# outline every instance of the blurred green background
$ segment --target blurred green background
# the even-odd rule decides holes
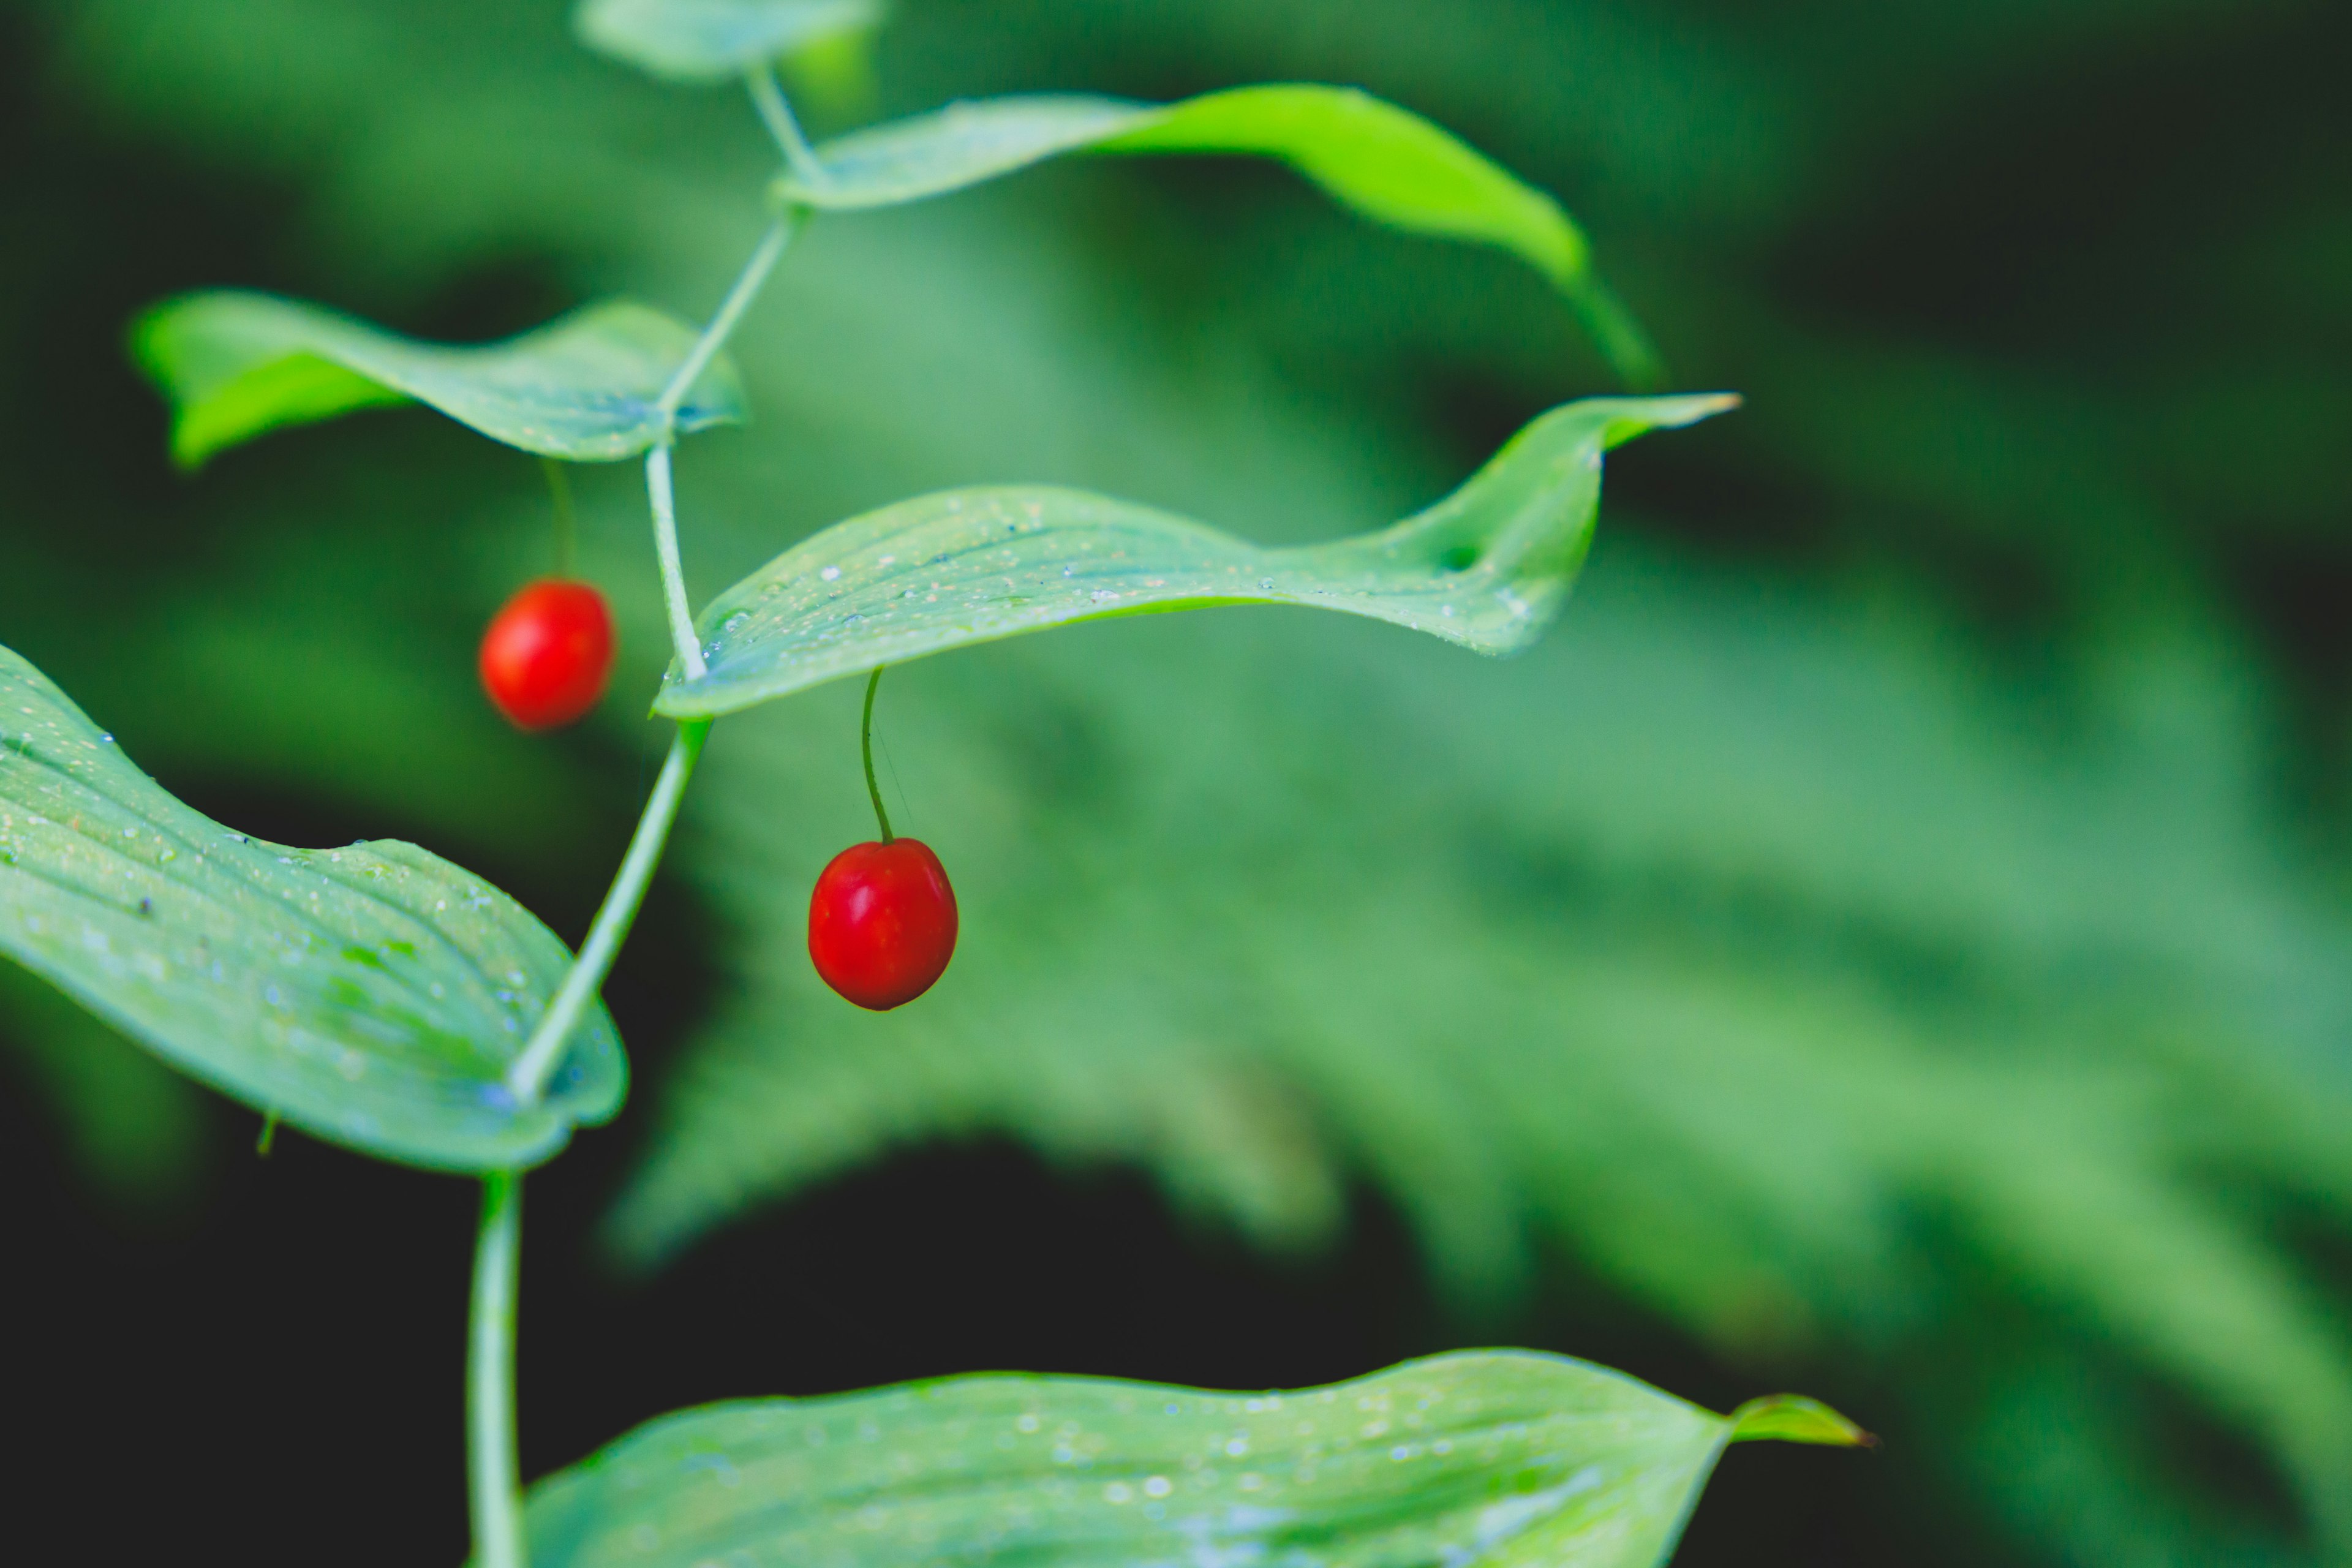
[[[909,666],[886,682],[879,725],[894,819],[947,858],[966,921],[955,969],[918,1007],[856,1016],[810,974],[800,921],[816,868],[866,829],[852,689],[826,689],[721,726],[667,873],[611,994],[639,1068],[631,1110],[538,1184],[523,1392],[527,1468],[549,1468],[671,1404],[1013,1363],[1240,1385],[1317,1381],[1440,1346],[1507,1340],[1594,1355],[1718,1406],[1782,1385],[1829,1397],[1888,1438],[1876,1456],[1734,1453],[1685,1561],[2352,1563],[2352,501],[2345,460],[2352,416],[2352,12],[2315,0],[1770,0],[902,1],[863,76],[826,76],[802,101],[819,131],[984,92],[1078,88],[1159,99],[1262,79],[1355,82],[1434,118],[1565,200],[1686,387],[1742,391],[1742,412],[1612,458],[1600,544],[1562,626],[1532,656],[1497,666],[1387,627],[1244,610],[1108,624]],[[131,312],[179,289],[254,284],[449,339],[503,335],[603,293],[706,314],[758,234],[771,151],[739,94],[664,89],[573,46],[559,0],[14,0],[0,16],[0,638],[47,669],[169,787],[237,827],[299,843],[405,836],[495,878],[576,940],[615,859],[664,736],[639,717],[664,646],[635,473],[579,469],[585,565],[624,618],[624,669],[595,723],[554,741],[506,731],[474,686],[473,646],[490,610],[549,561],[548,499],[531,463],[415,410],[274,437],[184,479],[119,343]],[[1102,162],[810,231],[737,341],[757,422],[690,443],[679,465],[689,580],[703,597],[825,521],[931,487],[1026,479],[1105,489],[1281,542],[1370,527],[1445,492],[1528,416],[1608,383],[1543,287],[1504,258],[1369,230],[1278,171],[1234,162]],[[0,973],[0,1131],[23,1424],[48,1456],[20,1477],[119,1548],[229,1536],[251,1562],[457,1560],[457,1408],[467,1194],[291,1141],[257,1166],[249,1120],[180,1083],[19,975]]]

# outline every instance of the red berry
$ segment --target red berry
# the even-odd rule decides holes
[[[920,841],[900,837],[855,845],[835,856],[818,879],[811,902],[809,949],[818,974],[843,997],[858,1006],[878,1011],[895,1008],[921,995],[940,977],[951,957],[958,929],[957,903],[938,856]]]
[[[490,623],[480,647],[478,666],[483,685],[500,712],[523,730],[543,730],[574,722],[594,708],[605,690],[614,658],[615,638],[611,616],[601,593],[588,584],[548,578],[527,585],[508,601]]]

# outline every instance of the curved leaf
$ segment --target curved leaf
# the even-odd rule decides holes
[[[584,0],[574,14],[574,27],[583,43],[666,79],[686,81],[722,80],[771,62],[811,44],[877,24],[884,9],[877,0]]]
[[[1731,1414],[1732,1441],[1775,1440],[1795,1443],[1844,1447],[1875,1447],[1876,1438],[1826,1405],[1804,1396],[1782,1394],[1750,1400]]]
[[[1580,401],[1536,419],[1462,489],[1421,514],[1380,531],[1315,546],[1265,550],[1170,512],[1078,491],[1042,488],[985,488],[922,497],[834,525],[804,541],[719,596],[699,619],[709,673],[689,683],[674,664],[655,706],[672,717],[716,717],[829,680],[955,647],[1112,616],[1244,604],[1315,606],[1393,622],[1493,655],[1531,644],[1557,612],[1587,548],[1598,507],[1602,453],[1650,429],[1691,424],[1733,405],[1730,396]]]
[[[1645,335],[1593,272],[1587,238],[1553,197],[1522,182],[1433,122],[1360,90],[1307,83],[1230,89],[1163,107],[1079,94],[1027,96],[956,103],[938,111],[850,133],[817,149],[823,178],[785,173],[777,184],[782,200],[834,211],[890,205],[949,194],[1070,152],[1244,153],[1280,158],[1347,207],[1392,227],[1507,249],[1534,267],[1568,298],[1620,375],[1640,390],[1661,384],[1662,370]]]
[[[562,943],[499,889],[409,844],[383,841],[319,852],[282,847],[230,832],[181,804],[141,772],[34,666],[0,647],[0,954],[25,965],[184,1071],[320,1137],[382,1157],[435,1168],[477,1171],[530,1164],[561,1148],[573,1126],[608,1121],[623,1100],[626,1067],[609,1017],[592,1009],[541,1103],[519,1108],[502,1079],[569,963]]]
[[[1314,1564],[1318,1568],[1647,1568],[1666,1559],[1733,1423],[1609,1369],[1555,1355],[1507,1351],[1457,1353],[1412,1362],[1351,1383],[1295,1393],[1229,1394],[1103,1379],[988,1373],[814,1400],[772,1399],[714,1405],[657,1420],[532,1489],[526,1521],[538,1568],[832,1565],[879,1568],[1017,1563],[1027,1568],[1101,1568],[1105,1564]]]
[[[548,457],[583,461],[620,459],[645,451],[665,434],[655,404],[698,336],[695,330],[651,308],[625,300],[597,303],[501,343],[457,347],[415,342],[316,307],[254,292],[219,291],[184,297],[153,309],[133,327],[132,353],[173,406],[173,453],[182,467],[195,468],[215,453],[275,428],[319,421],[363,407],[418,400],[499,441]],[[675,429],[683,434],[744,419],[742,394],[732,364],[720,356],[697,381],[677,413]]]

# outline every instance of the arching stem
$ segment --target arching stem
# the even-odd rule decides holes
[[[474,1546],[473,1568],[527,1568],[516,1439],[514,1359],[519,1279],[521,1176],[509,1171],[486,1176],[470,1309],[467,1406],[469,1489]]]
[[[593,921],[587,938],[530,1038],[507,1075],[507,1088],[520,1105],[531,1105],[540,1099],[573,1028],[605,979],[648,889],[711,721],[700,720],[682,722],[620,868]]]
[[[894,837],[879,790],[873,761],[872,734],[872,718],[877,691],[885,667],[877,667],[872,673],[865,699],[861,734],[861,745],[866,776],[880,830],[881,841],[887,845]]]
[[[671,453],[677,415],[689,391],[726,343],[786,248],[801,216],[799,208],[785,213],[771,226],[720,307],[661,393],[656,406],[667,427],[662,440],[646,453],[647,488],[673,646],[687,680],[698,680],[708,672],[694,629],[677,536]]]

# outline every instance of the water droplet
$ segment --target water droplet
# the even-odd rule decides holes
[[[822,569],[819,574],[824,581],[830,582],[837,580],[841,574],[841,569],[836,565],[829,565]]]

